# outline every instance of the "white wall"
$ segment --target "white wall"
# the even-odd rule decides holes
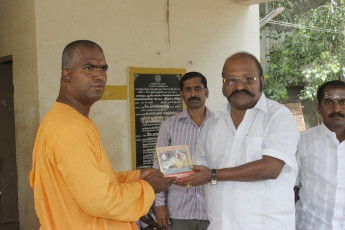
[[[169,13],[170,45],[168,39],[167,8],[166,1],[158,0],[148,0],[104,1],[100,2],[88,0],[84,0],[82,4],[78,1],[63,0],[59,1],[52,1],[36,0],[37,61],[39,82],[40,116],[41,120],[56,98],[59,87],[61,55],[62,50],[67,43],[77,39],[87,39],[92,40],[100,44],[104,50],[109,67],[108,80],[108,85],[128,85],[128,67],[169,68],[184,68],[188,71],[199,71],[207,77],[209,84],[210,96],[206,104],[214,111],[226,102],[221,92],[221,69],[226,58],[231,54],[237,51],[249,51],[259,57],[259,48],[258,5],[248,6],[240,5],[228,0],[178,0],[170,1]],[[129,170],[131,165],[129,101],[100,101],[94,105],[90,116],[94,119],[100,130],[104,144],[115,170]]]
[[[66,44],[77,39],[87,39],[95,41],[103,47],[109,66],[108,85],[128,85],[128,67],[175,68],[184,68],[188,71],[200,71],[208,78],[210,94],[207,104],[214,111],[226,102],[221,92],[221,71],[224,59],[234,52],[244,50],[259,55],[258,6],[247,6],[235,4],[230,0],[178,0],[170,1],[169,13],[170,43],[169,45],[166,1],[158,0],[105,0],[101,2],[89,1],[64,0],[56,1],[32,0],[23,2],[18,0],[1,1],[0,29],[0,57],[13,55],[13,71],[15,114],[19,202],[19,209],[21,229],[38,229],[33,206],[33,199],[28,177],[31,167],[31,156],[34,139],[38,124],[55,100],[58,93],[60,76],[61,53]],[[97,124],[102,135],[104,144],[115,170],[129,170],[131,165],[129,101],[100,101],[93,106],[91,116]]]
[[[249,51],[259,57],[259,46],[258,5],[248,6],[236,4],[231,0],[170,0],[169,15],[170,45],[168,41],[167,9],[165,0],[114,0],[92,1],[63,0],[57,1],[35,0],[22,1],[18,0],[0,0],[0,57],[13,55],[13,70],[16,142],[18,177],[19,210],[21,229],[37,229],[38,225],[33,205],[33,197],[28,178],[32,163],[31,158],[34,140],[38,125],[57,97],[60,78],[61,52],[67,43],[79,39],[89,39],[98,43],[103,47],[109,66],[108,85],[128,85],[128,67],[169,68],[184,68],[188,71],[200,71],[208,78],[210,94],[207,104],[214,111],[226,102],[221,92],[221,71],[223,63],[228,56],[237,51]],[[91,116],[99,127],[105,147],[115,170],[127,170],[131,168],[130,125],[129,100],[116,101],[99,101],[93,107]]]

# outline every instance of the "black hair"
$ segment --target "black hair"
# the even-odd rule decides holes
[[[97,49],[103,52],[102,48],[96,43],[92,41],[88,40],[77,40],[68,44],[64,49],[62,55],[62,69],[66,69],[70,68],[70,65],[73,60],[75,52],[76,49],[80,47],[85,47],[91,49]]]
[[[189,72],[185,74],[184,74],[180,80],[180,90],[183,90],[183,82],[187,80],[195,77],[199,77],[201,80],[201,82],[206,90],[207,86],[207,82],[206,77],[201,74],[202,73],[196,72]]]
[[[319,104],[321,104],[322,99],[324,96],[324,91],[326,87],[330,86],[335,87],[339,87],[337,86],[344,87],[345,89],[345,82],[340,80],[331,80],[333,81],[329,81],[324,83],[318,87],[317,94],[317,99]]]

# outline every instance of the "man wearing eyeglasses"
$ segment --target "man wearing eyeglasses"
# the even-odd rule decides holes
[[[209,229],[214,230],[224,229],[229,230],[295,230],[294,194],[293,189],[297,174],[297,165],[295,154],[299,137],[298,128],[291,112],[285,107],[274,101],[267,99],[262,91],[264,80],[262,68],[256,57],[244,51],[233,55],[227,59],[223,67],[223,93],[229,102],[214,115],[206,124],[200,136],[193,159],[194,169],[198,172],[177,182],[181,186],[206,184],[205,189],[207,213],[210,221]]]

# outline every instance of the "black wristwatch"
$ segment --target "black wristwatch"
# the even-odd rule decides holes
[[[216,169],[212,169],[211,174],[211,183],[212,185],[216,185],[217,184]]]

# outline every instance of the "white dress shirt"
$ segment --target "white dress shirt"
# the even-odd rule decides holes
[[[262,94],[255,107],[246,111],[244,119],[236,130],[230,115],[230,104],[226,105],[212,117],[208,119],[202,131],[192,162],[197,165],[204,165],[210,168],[218,169],[238,166],[250,162],[261,159],[263,155],[274,157],[283,160],[285,164],[278,178],[274,179],[251,182],[229,181],[218,181],[217,185],[206,184],[205,191],[207,213],[210,221],[209,230],[291,230],[295,229],[295,213],[293,188],[296,180],[297,172],[297,165],[295,154],[299,137],[298,128],[291,112],[283,105],[268,99]]]
[[[300,198],[296,205],[296,229],[301,230],[313,230],[317,229],[328,230],[345,230],[345,140],[341,144],[336,137],[335,133],[330,131],[324,124],[307,130],[302,133],[300,142],[298,146],[297,159],[300,169],[297,184],[301,183]]]

